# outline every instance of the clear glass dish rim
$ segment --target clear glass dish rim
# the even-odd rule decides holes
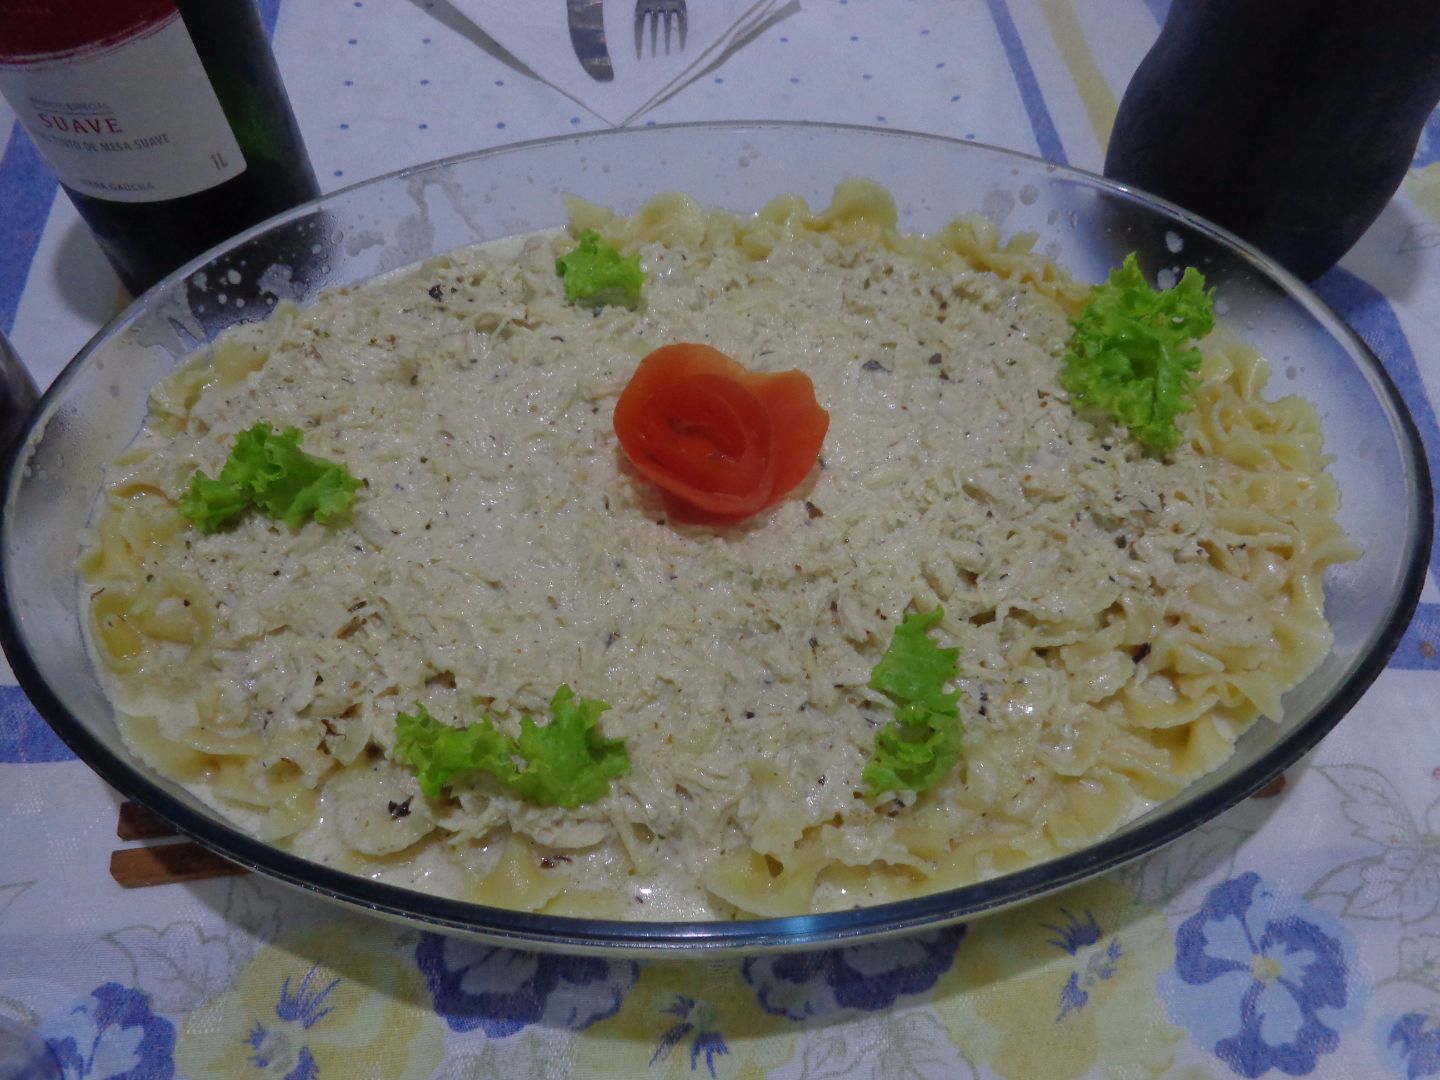
[[[757,129],[843,132],[952,145],[961,153],[993,154],[1102,190],[1177,220],[1213,240],[1275,282],[1318,320],[1374,378],[1393,414],[1417,496],[1416,519],[1396,600],[1369,651],[1326,703],[1297,724],[1244,771],[1147,824],[1030,868],[925,896],[828,913],[735,921],[637,922],[530,913],[445,898],[377,882],[306,860],[191,810],[113,752],[64,707],[41,674],[21,632],[6,574],[0,574],[0,642],[20,685],[43,718],[80,759],[121,794],[151,809],[181,832],[239,864],[306,891],[352,907],[434,929],[478,936],[495,944],[566,952],[620,954],[755,952],[830,947],[940,927],[1020,903],[1114,869],[1162,847],[1253,794],[1313,748],[1356,703],[1383,670],[1402,638],[1418,603],[1427,568],[1433,529],[1433,491],[1423,444],[1410,411],[1392,379],[1364,341],[1299,279],[1233,234],[1161,198],[1077,168],[1004,147],[929,133],[857,125],[790,121],[701,121],[555,136],[474,151],[408,167],[352,184],[262,222],[190,261],[159,282],[101,328],[48,387],[0,472],[6,512],[0,520],[0,541],[8,552],[12,503],[26,459],[24,449],[45,426],[69,384],[90,356],[142,311],[148,297],[194,274],[217,256],[278,225],[312,212],[357,190],[477,160],[492,159],[561,144],[654,136],[675,130],[737,134]]]

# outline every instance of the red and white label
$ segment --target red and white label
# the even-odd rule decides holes
[[[246,170],[246,161],[174,3],[165,3],[157,13],[117,38],[22,56],[0,45],[0,90],[58,178],[68,188],[96,198],[122,202],[162,201],[204,191]]]

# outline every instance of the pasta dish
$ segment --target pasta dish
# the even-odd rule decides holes
[[[1217,766],[1256,717],[1282,720],[1281,697],[1328,653],[1322,573],[1354,553],[1339,528],[1315,410],[1300,398],[1265,399],[1266,362],[1219,329],[1199,345],[1203,360],[1173,448],[1157,453],[1066,388],[1062,361],[1091,289],[980,218],[959,220],[933,236],[904,235],[883,189],[847,181],[824,212],[784,197],[745,219],[664,195],[626,219],[577,201],[569,229],[470,248],[233,330],[154,391],[146,428],[110,471],[80,567],[90,643],[129,746],[261,839],[358,875],[497,906],[601,918],[723,919],[822,911],[898,899],[1002,874],[1087,845]],[[744,519],[685,514],[617,441],[617,402],[646,356],[676,342],[703,343],[760,377],[802,371],[829,421],[812,468]],[[180,512],[205,482],[238,484],[226,456],[259,426],[348,471],[303,522],[245,509],[210,530]],[[953,726],[936,721],[924,788],[881,786],[880,749],[892,735],[902,756],[921,743],[896,727],[908,706],[875,672],[921,631],[933,654],[953,657]],[[644,268],[639,303],[573,303],[555,268],[588,229]],[[592,756],[569,787],[542,775],[540,742],[566,718]],[[440,768],[464,729],[481,766]]]

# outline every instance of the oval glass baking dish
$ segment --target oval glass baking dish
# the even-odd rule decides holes
[[[847,943],[967,919],[1063,887],[1155,850],[1257,790],[1312,747],[1355,704],[1394,650],[1418,599],[1430,546],[1433,496],[1421,444],[1401,398],[1373,355],[1311,292],[1266,259],[1194,216],[1095,177],[1003,150],[937,137],[837,126],[736,123],[623,130],[506,147],[407,170],[348,188],[272,220],[197,260],[154,288],[96,336],[46,393],[21,452],[5,473],[0,637],[22,687],[60,736],[104,779],[202,843],[262,873],[352,906],[423,925],[519,946],[577,951],[759,951]],[[962,214],[986,212],[1006,234],[1034,232],[1041,250],[1083,281],[1098,281],[1132,249],[1150,268],[1174,265],[1176,251],[1204,272],[1229,320],[1276,367],[1278,391],[1301,394],[1317,408],[1343,500],[1339,521],[1363,555],[1328,572],[1326,609],[1336,643],[1319,668],[1285,696],[1286,721],[1252,725],[1225,764],[1114,834],[1077,851],[1017,872],[910,900],[822,914],[728,922],[623,922],[524,913],[453,900],[376,882],[317,864],[246,835],[177,784],[149,769],[124,746],[85,649],[77,605],[77,537],[89,518],[106,467],[131,442],[146,414],[148,392],[188,356],[231,325],[263,318],[280,298],[304,303],[326,288],[354,284],[456,247],[564,224],[563,195],[574,194],[626,214],[660,191],[681,191],[705,204],[748,213],[778,194],[797,194],[822,207],[841,178],[876,179],[893,193],[905,231],[931,231]]]

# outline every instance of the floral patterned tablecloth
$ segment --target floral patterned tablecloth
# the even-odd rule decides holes
[[[252,875],[125,892],[107,877],[118,799],[52,736],[14,685],[0,686],[0,1013],[35,1032],[68,1077],[677,1077],[1173,1078],[1285,1076],[1418,1078],[1440,1074],[1440,742],[1434,717],[1440,596],[1428,580],[1418,616],[1387,672],[1274,799],[1252,800],[1127,870],[972,925],[837,951],[694,961],[607,960],[496,949],[354,916]],[[1164,14],[1167,0],[805,0],[639,122],[765,118],[859,122],[978,139],[1096,170],[1119,95]],[[604,126],[596,117],[519,69],[440,0],[263,0],[261,5],[323,184],[330,188],[420,161],[487,145]],[[0,323],[44,384],[123,301],[119,285],[4,106],[0,108]],[[1353,253],[1316,287],[1379,353],[1408,400],[1433,455],[1440,443],[1432,407],[1440,350],[1440,114],[1432,120],[1402,192]]]

